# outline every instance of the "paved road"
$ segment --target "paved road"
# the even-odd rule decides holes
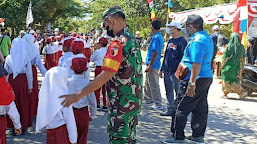
[[[209,104],[209,111],[208,126],[205,138],[208,143],[217,144],[252,144],[257,143],[257,123],[256,119],[257,113],[257,95],[254,95],[243,100],[238,100],[238,95],[234,94],[229,95],[230,99],[224,99],[220,98],[221,94],[221,85],[217,83],[221,80],[215,79],[210,89],[208,98]],[[139,144],[161,144],[159,141],[160,138],[170,135],[170,131],[171,117],[160,117],[158,112],[149,111],[149,107],[143,106],[141,114],[139,116],[139,124],[137,129],[137,133],[139,140]],[[88,144],[108,144],[108,136],[106,133],[107,119],[106,121],[107,113],[103,112],[97,112],[97,117],[90,125],[88,139]],[[23,136],[10,136],[7,130],[7,144],[40,144],[46,142],[46,129],[36,135],[34,134],[33,129],[29,133]],[[160,81],[162,96],[166,103],[164,84],[163,83],[163,78]],[[185,131],[186,135],[191,135],[190,124],[190,115],[188,118],[188,123]],[[42,82],[42,77],[39,77],[40,83]]]

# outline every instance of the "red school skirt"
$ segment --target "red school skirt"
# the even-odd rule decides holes
[[[15,103],[18,111],[20,115],[20,117],[22,128],[23,130],[27,130],[27,128],[32,126],[32,120],[30,114],[30,97],[28,87],[26,74],[19,74],[14,80],[12,74],[10,74],[9,77],[9,82],[12,87],[13,90],[15,95]],[[14,128],[13,124],[10,118],[8,116],[7,122],[7,126],[10,128]]]
[[[89,48],[84,48],[84,52],[83,53],[87,59],[88,61],[89,63],[90,61],[91,53],[91,49]]]
[[[54,129],[47,129],[47,144],[70,144],[70,142],[68,136],[68,132],[66,126],[67,125],[63,125],[59,127]]]
[[[38,98],[38,94],[39,92],[38,85],[37,70],[35,65],[32,66],[33,78],[33,86],[32,93],[30,95],[30,116],[31,118],[30,117],[31,121],[37,114]]]
[[[48,70],[51,69],[51,68],[56,66],[56,61],[54,61],[54,55],[56,54],[46,54],[46,56],[44,57],[46,57],[44,61],[45,61],[45,65],[44,63],[46,69]]]
[[[0,117],[0,144],[6,144],[6,134],[7,122],[6,117]]]

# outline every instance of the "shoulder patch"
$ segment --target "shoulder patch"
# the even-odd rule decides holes
[[[128,40],[128,37],[124,36],[119,37],[118,39],[122,44],[122,46],[125,46]]]

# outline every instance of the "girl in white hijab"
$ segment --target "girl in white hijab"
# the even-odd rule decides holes
[[[25,132],[26,131],[28,127],[32,126],[32,119],[30,118],[29,111],[30,100],[29,99],[29,93],[31,93],[33,87],[32,83],[33,79],[32,74],[32,69],[30,61],[29,55],[26,48],[26,43],[24,39],[22,38],[17,38],[13,40],[12,45],[10,52],[10,55],[6,57],[6,61],[4,67],[8,73],[7,80],[10,84],[15,94],[15,103],[20,114],[21,119],[21,123],[23,132]],[[14,128],[11,120],[8,117],[8,127],[10,128]]]
[[[77,131],[76,124],[73,111],[72,106],[68,107],[63,107],[60,103],[64,100],[59,98],[59,96],[65,95],[69,94],[68,87],[68,71],[66,68],[58,67],[54,67],[49,70],[46,74],[39,94],[39,100],[37,116],[36,127],[36,133],[45,127],[47,128],[47,144],[68,144],[72,143],[72,144],[77,142]]]
[[[23,38],[24,39],[26,43],[26,48],[28,52],[29,50],[29,57],[31,61],[33,76],[33,87],[32,92],[30,95],[30,116],[31,118],[29,119],[33,119],[36,115],[37,111],[38,99],[38,93],[39,91],[38,86],[37,69],[38,68],[42,74],[43,77],[47,71],[42,62],[40,55],[39,50],[35,44],[34,41],[36,40],[34,36],[30,34],[26,34]]]

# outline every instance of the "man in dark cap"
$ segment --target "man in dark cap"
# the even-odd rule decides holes
[[[102,72],[87,86],[83,89],[77,93],[73,95],[63,96],[60,98],[66,98],[62,104],[68,106],[76,102],[85,96],[93,92],[98,89],[102,86],[107,82],[108,109],[108,126],[107,130],[109,135],[110,140],[109,144],[133,144],[137,143],[136,132],[136,126],[138,123],[137,115],[140,113],[142,102],[142,59],[139,47],[132,33],[128,29],[125,22],[125,16],[121,8],[117,6],[114,6],[105,11],[102,16],[106,30],[108,35],[113,37],[117,36],[117,39],[111,42],[108,48],[103,64],[102,68]]]
[[[184,143],[185,141],[184,129],[186,125],[187,121],[187,116],[192,113],[191,123],[191,127],[193,132],[191,136],[186,139],[197,142],[204,142],[204,135],[207,124],[208,108],[207,97],[210,85],[212,84],[212,77],[213,79],[211,64],[213,53],[213,42],[212,40],[205,30],[203,30],[203,19],[198,15],[193,14],[188,16],[185,26],[187,32],[190,37],[190,41],[186,47],[184,53],[184,55],[181,62],[185,64],[189,68],[190,72],[189,73],[184,80],[182,80],[179,93],[174,103],[172,115],[172,123],[171,127],[172,137],[161,139],[162,142],[167,143]]]

